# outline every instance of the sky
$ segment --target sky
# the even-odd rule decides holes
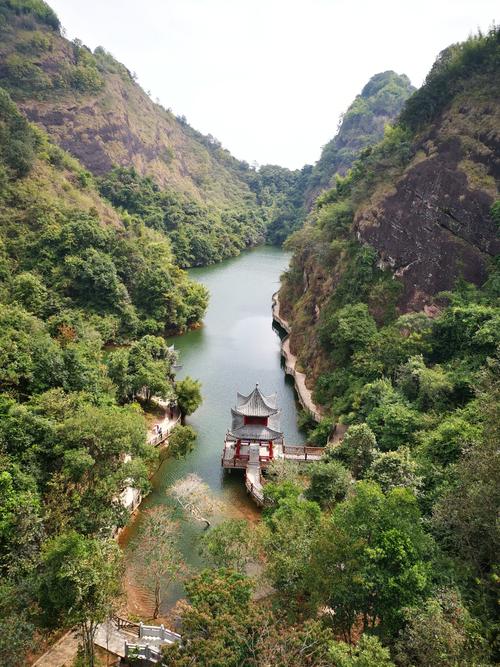
[[[184,115],[192,126],[203,133],[213,135],[238,158],[253,164],[277,164],[291,168],[299,168],[318,159],[322,146],[335,135],[339,117],[373,74],[390,69],[407,74],[414,85],[420,86],[438,53],[449,44],[465,39],[479,28],[486,31],[494,20],[500,21],[499,0],[290,0],[48,0],[59,16],[69,38],[79,37],[88,47],[103,46],[137,75],[141,85],[155,99],[178,115]]]

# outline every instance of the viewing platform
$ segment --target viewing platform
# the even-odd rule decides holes
[[[286,445],[283,434],[280,430],[280,412],[276,403],[276,394],[266,396],[261,393],[257,384],[253,392],[247,396],[238,393],[236,407],[232,409],[232,425],[225,437],[221,461],[221,466],[226,470],[239,469],[245,470],[245,483],[248,493],[259,506],[263,506],[265,502],[264,489],[265,479],[263,473],[273,460],[289,460],[299,462],[310,462],[319,461],[323,454],[323,448],[304,445]]]

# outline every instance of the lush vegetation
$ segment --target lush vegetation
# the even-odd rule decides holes
[[[255,245],[264,240],[264,221],[259,218],[254,210],[249,208],[238,211],[222,211],[199,204],[170,190],[161,190],[150,177],[140,177],[133,168],[116,168],[98,180],[101,194],[117,207],[127,213],[133,222],[143,222],[147,227],[164,233],[171,241],[173,252],[179,266],[187,267],[211,264],[228,257],[237,255],[244,248]]]
[[[345,175],[364,148],[377,142],[382,138],[385,125],[396,119],[408,98],[415,90],[406,75],[399,75],[392,71],[388,71],[374,75],[342,116],[336,136],[324,146],[321,156],[312,171],[308,188],[317,192],[332,185],[336,174]]]
[[[334,422],[349,427],[341,443],[327,446],[325,460],[310,472],[309,480],[287,481],[271,489],[272,509],[266,511],[265,541],[269,573],[287,608],[316,616],[319,609],[332,610],[322,621],[351,643],[362,633],[379,638],[397,665],[490,665],[498,658],[496,603],[498,536],[496,520],[500,499],[498,488],[499,458],[494,444],[498,439],[500,283],[498,260],[491,259],[488,279],[480,286],[468,284],[458,277],[453,291],[435,296],[435,308],[427,312],[399,314],[401,284],[380,264],[375,249],[359,243],[353,224],[355,212],[377,188],[389,187],[414,155],[415,133],[444,108],[436,92],[448,89],[448,100],[466,88],[469,76],[487,83],[498,57],[498,29],[493,29],[443,53],[423,88],[409,100],[398,125],[386,130],[383,141],[365,151],[346,176],[337,179],[335,187],[320,197],[306,227],[294,235],[288,245],[295,253],[282,290],[282,304],[293,304],[291,327],[299,332],[299,362],[316,366],[315,400],[325,407],[327,417],[309,433],[312,441],[325,445]],[[320,313],[314,312],[310,292],[304,285],[304,272],[315,286],[332,275]]]
[[[145,419],[140,404],[155,395],[176,401],[178,385],[187,413],[200,403],[199,385],[190,379],[176,385],[173,368],[178,359],[161,334],[182,330],[201,319],[208,299],[204,288],[190,281],[173,260],[169,242],[161,233],[150,231],[139,220],[121,222],[117,212],[100,198],[89,173],[25,121],[5,91],[0,91],[0,569],[2,581],[0,616],[0,661],[7,666],[25,664],[25,651],[35,645],[34,631],[78,624],[84,637],[85,661],[92,664],[95,626],[108,615],[120,582],[120,555],[109,539],[116,527],[123,526],[129,516],[119,497],[127,486],[149,491],[149,467],[158,456],[146,443]],[[193,445],[194,433],[184,426],[175,436],[175,452],[181,454]]]

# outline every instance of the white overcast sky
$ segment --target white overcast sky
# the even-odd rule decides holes
[[[317,160],[322,145],[334,135],[339,116],[373,74],[390,69],[407,74],[415,86],[420,85],[439,51],[451,43],[462,40],[479,28],[486,30],[500,14],[498,0],[50,0],[70,38],[78,37],[91,48],[102,45],[139,77],[142,86],[178,115],[185,115],[192,126],[204,133],[212,133],[238,158],[261,164],[273,163],[294,168]]]

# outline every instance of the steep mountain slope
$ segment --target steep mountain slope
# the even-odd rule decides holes
[[[8,90],[28,119],[42,127],[60,147],[72,154],[96,177],[106,177],[113,171],[114,192],[127,190],[127,197],[121,196],[111,202],[170,237],[177,261],[184,267],[211,263],[239,253],[241,249],[263,242],[267,213],[257,204],[257,196],[250,186],[255,180],[255,172],[246,163],[236,160],[212,136],[204,136],[189,126],[184,118],[178,118],[151,100],[126,68],[100,47],[93,53],[77,40],[70,42],[62,35],[57,17],[43,0],[6,0],[0,4],[0,86]],[[155,209],[154,216],[144,211],[145,207]]]
[[[202,319],[207,300],[205,289],[190,281],[174,262],[169,244],[165,237],[141,224],[124,224],[118,211],[102,198],[82,165],[52,143],[44,132],[29,125],[5,91],[0,88],[0,297],[3,301],[19,303],[34,315],[50,321],[56,331],[61,327],[80,327],[84,321],[91,321],[106,343],[132,339],[139,335],[180,331]]]
[[[238,206],[254,199],[238,172],[247,169],[218,146],[214,139],[197,133],[185,122],[152,101],[135,81],[131,73],[101,47],[93,54],[78,41],[70,42],[61,35],[56,21],[53,17],[48,21],[34,10],[40,3],[6,0],[1,8],[0,84],[9,91],[29,119],[44,127],[60,146],[78,158],[95,175],[106,173],[115,165],[133,167],[141,174],[152,176],[158,185],[171,188],[201,202],[208,202],[221,206]]]
[[[331,315],[348,303],[365,302],[379,325],[389,322],[398,314],[424,309],[430,314],[439,310],[436,293],[452,289],[460,279],[480,285],[487,279],[489,262],[500,250],[495,215],[500,167],[498,154],[500,135],[498,53],[498,30],[491,34],[448,49],[440,56],[423,87],[409,100],[397,125],[386,132],[384,140],[374,148],[366,150],[349,175],[321,197],[306,226],[290,243],[295,252],[291,270],[284,281],[281,299],[293,325],[292,347],[313,380],[331,367],[329,344],[321,343],[321,328]]]
[[[266,197],[270,190],[275,192],[271,206],[268,210],[270,221],[267,232],[268,239],[274,243],[281,243],[294,231],[302,225],[316,198],[324,190],[333,185],[336,175],[344,175],[365,148],[376,143],[382,139],[386,124],[396,119],[405,102],[415,89],[406,75],[399,75],[392,71],[387,71],[375,75],[370,79],[342,117],[337,133],[333,139],[324,146],[319,161],[313,166],[307,165],[301,170],[289,171],[279,167],[266,166],[260,169],[257,176],[261,179],[256,190],[259,202],[265,205]]]
[[[415,90],[406,74],[399,75],[392,71],[386,71],[373,76],[340,119],[338,131],[334,138],[323,147],[320,158],[313,168],[306,193],[306,200],[309,208],[317,195],[324,189],[332,186],[335,174],[344,176],[362,150],[368,146],[380,141],[383,137],[385,126],[396,118],[401,111],[405,102]]]

